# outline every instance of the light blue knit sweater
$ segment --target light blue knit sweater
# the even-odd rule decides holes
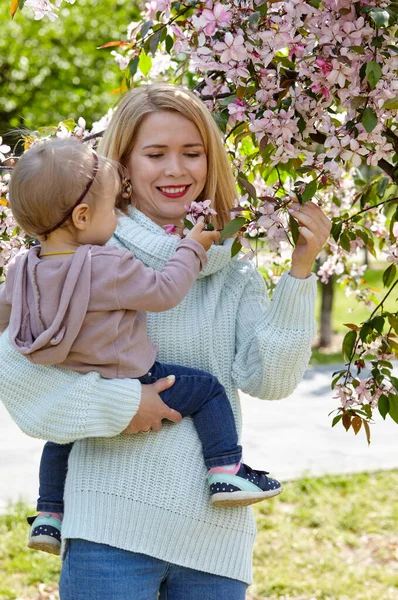
[[[65,517],[62,531],[65,538],[82,538],[150,555],[173,563],[251,583],[252,550],[256,529],[250,508],[212,508],[210,501],[200,443],[191,419],[187,417],[178,424],[165,423],[161,432],[128,436],[119,435],[137,411],[140,399],[140,384],[134,380],[104,380],[94,373],[81,375],[55,367],[34,366],[12,348],[5,333],[0,339],[0,358],[2,369],[0,397],[21,429],[29,435],[62,443],[76,440],[71,453],[65,493]],[[160,361],[204,369],[217,376],[226,389],[240,430],[241,418],[237,387],[252,396],[268,399],[279,399],[290,395],[301,379],[309,360],[311,343],[315,332],[314,311],[316,288],[314,275],[302,281],[284,274],[269,303],[261,275],[251,263],[230,258],[230,249],[229,245],[211,248],[209,262],[185,300],[176,308],[167,312],[148,315],[149,335],[160,348],[158,357]],[[129,249],[148,266],[160,268],[176,249],[177,241],[137,210],[121,220],[113,243]],[[268,426],[264,423],[264,440]]]

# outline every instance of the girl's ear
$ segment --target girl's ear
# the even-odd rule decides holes
[[[87,204],[83,203],[78,205],[73,211],[72,216],[72,220],[73,224],[77,229],[82,231],[86,229],[90,221],[91,215],[91,209]]]

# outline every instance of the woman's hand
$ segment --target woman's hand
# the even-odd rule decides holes
[[[182,417],[180,413],[168,407],[162,400],[159,395],[160,392],[174,385],[175,379],[162,378],[152,384],[142,385],[141,400],[138,411],[124,431],[121,433],[127,435],[142,432],[146,432],[150,430],[159,431],[162,426],[162,418],[177,423],[181,421]]]
[[[303,279],[310,275],[312,266],[318,254],[326,242],[330,234],[331,228],[331,222],[317,205],[310,201],[302,205],[297,204],[293,204],[289,210],[292,217],[298,222],[299,228],[299,237],[292,256],[292,266],[290,272],[291,277]]]

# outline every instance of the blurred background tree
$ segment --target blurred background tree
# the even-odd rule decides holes
[[[97,50],[98,46],[125,35],[128,23],[138,17],[138,11],[135,3],[122,0],[79,0],[78,4],[63,4],[60,10],[60,18],[53,22],[46,19],[35,21],[29,16],[30,9],[25,8],[22,14],[19,10],[11,21],[9,2],[1,2],[0,13],[1,30],[0,43],[0,133],[4,142],[12,146],[21,136],[11,133],[14,129],[26,128],[32,130],[57,123],[67,118],[77,119],[81,116],[90,120],[89,124],[100,119],[118,98],[118,94],[112,95],[112,91],[120,87],[121,76],[108,50]]]

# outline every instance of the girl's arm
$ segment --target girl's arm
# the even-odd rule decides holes
[[[88,437],[113,437],[125,430],[139,408],[141,396],[141,385],[137,379],[104,379],[94,372],[83,375],[61,368],[37,365],[30,362],[11,346],[6,331],[0,338],[0,354],[1,374],[0,397],[13,419],[23,432],[31,436],[60,443],[65,443]]]
[[[316,330],[314,315],[316,292],[316,280],[314,274],[306,279],[295,279],[285,272],[277,286],[270,302],[267,297],[266,286],[260,273],[254,268],[243,291],[238,310],[236,332],[236,353],[232,372],[236,387],[253,396],[268,400],[285,398],[291,394],[301,380],[308,365],[311,353],[311,346]]]

